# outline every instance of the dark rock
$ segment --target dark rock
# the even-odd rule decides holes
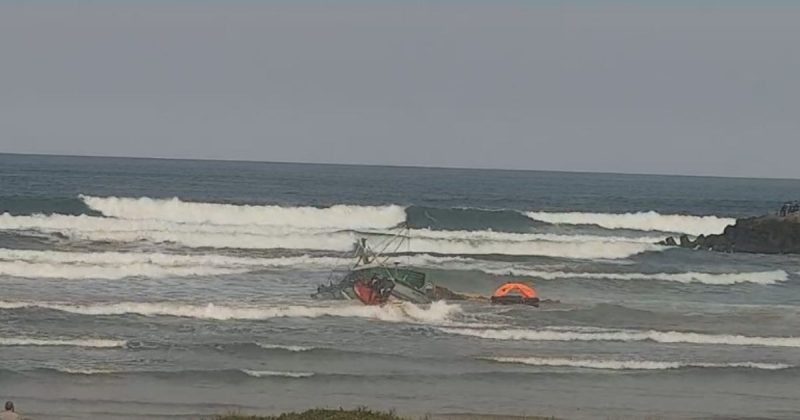
[[[733,225],[726,227],[723,233],[716,235],[700,236],[692,241],[685,235],[680,237],[679,246],[689,248],[726,252],[736,252],[774,254],[800,254],[800,217],[786,217],[766,216],[740,219]],[[664,243],[668,244],[669,237]]]
[[[665,239],[667,240],[662,241],[661,244],[669,246],[676,246],[678,245],[674,238],[675,237],[669,237]]]

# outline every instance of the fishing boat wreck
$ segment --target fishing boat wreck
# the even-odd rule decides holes
[[[403,255],[397,253],[409,239],[409,235],[397,233],[378,245],[379,252],[369,247],[365,238],[358,240],[354,246],[355,262],[344,275],[325,284],[319,285],[311,297],[316,299],[333,300],[357,300],[366,305],[382,305],[391,301],[403,301],[419,304],[426,304],[438,300],[487,302],[505,304],[520,303],[536,306],[541,302],[534,290],[528,286],[511,282],[497,291],[496,295],[502,290],[501,296],[493,296],[491,299],[484,296],[461,294],[439,285],[429,280],[424,272],[402,264]]]
[[[437,287],[427,280],[425,273],[400,265],[399,261],[393,261],[392,255],[384,255],[371,249],[367,244],[367,240],[363,238],[357,242],[355,252],[357,260],[352,268],[338,281],[332,281],[328,284],[318,286],[316,293],[312,294],[312,298],[323,299],[341,299],[358,300],[367,305],[378,305],[386,303],[391,298],[420,304],[429,303],[437,299]],[[385,243],[384,250],[390,247]],[[397,236],[400,240],[405,239]]]
[[[374,249],[368,245],[366,237],[359,239],[354,246],[354,263],[342,277],[319,286],[311,298],[320,299],[337,299],[358,300],[367,305],[381,305],[391,300],[411,302],[417,304],[424,304],[439,300],[477,300],[479,297],[456,293],[448,288],[437,285],[428,279],[425,273],[403,264],[403,254],[399,253],[405,245],[409,245],[410,237],[407,226],[399,225],[395,234],[385,237]],[[405,255],[410,253],[409,246]]]

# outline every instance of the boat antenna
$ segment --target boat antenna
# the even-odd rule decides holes
[[[410,227],[409,227],[407,222],[403,222],[404,226],[405,230],[404,230],[406,238],[407,238],[406,242],[407,246],[406,259],[406,266],[410,266],[411,244],[411,236]]]

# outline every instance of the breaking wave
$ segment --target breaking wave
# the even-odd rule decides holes
[[[348,258],[304,255],[287,257],[259,258],[206,254],[189,255],[160,253],[120,252],[72,252],[4,249],[0,247],[0,275],[25,278],[72,279],[118,279],[132,277],[162,278],[171,277],[210,276],[248,272],[266,269],[301,268],[311,270],[326,270],[350,265],[353,260]],[[460,270],[475,270],[494,275],[528,276],[547,280],[566,279],[637,280],[670,281],[684,283],[699,283],[713,285],[730,285],[742,283],[750,283],[766,285],[787,281],[790,275],[782,270],[759,272],[727,273],[704,273],[696,272],[674,273],[611,273],[549,271],[523,267],[506,267],[507,264],[455,256],[437,256],[425,254],[399,256],[389,260],[420,267]]]
[[[580,235],[569,235],[546,233],[523,233],[497,232],[489,230],[467,231],[441,231],[425,229],[414,229],[409,232],[411,238],[447,239],[448,240],[482,240],[516,242],[544,241],[551,242],[628,242],[654,244],[664,239],[662,236],[628,236]]]
[[[403,251],[421,253],[476,255],[488,255],[495,254],[598,259],[613,259],[626,258],[643,252],[661,250],[662,246],[631,242],[560,242],[536,241],[526,242],[480,241],[415,238]],[[227,235],[199,233],[147,232],[103,232],[87,234],[77,234],[81,239],[119,241],[128,242],[145,240],[162,243],[175,243],[194,248],[206,247],[219,248],[264,249],[310,249],[345,252],[351,250],[357,237],[352,233],[342,232],[310,235],[299,233],[282,237],[267,237],[256,235]]]
[[[338,205],[326,208],[308,207],[286,207],[271,205],[262,206],[191,202],[186,202],[176,198],[169,199],[102,197],[82,196],[81,198],[89,208],[110,217],[133,220],[159,220],[182,223],[229,225],[264,225],[287,226],[307,228],[389,228],[405,221],[406,216],[404,207],[395,205],[374,206]]]
[[[0,248],[0,260],[24,261],[34,263],[67,264],[115,265],[140,264],[151,264],[168,267],[179,266],[195,266],[199,265],[208,266],[236,267],[240,266],[279,267],[309,266],[326,267],[350,263],[351,259],[332,257],[314,257],[306,255],[290,257],[258,258],[250,257],[239,257],[209,254],[186,255],[180,254],[121,252],[93,252],[89,253],[77,252],[47,251],[6,249]]]
[[[391,232],[370,229],[363,233],[282,226],[194,224],[154,220],[124,220],[100,217],[55,215],[13,216],[0,214],[0,229],[17,230],[33,230],[59,233],[75,239],[95,241],[174,243],[193,248],[284,249],[308,249],[344,252],[352,250],[354,243],[359,236],[384,235]],[[511,255],[529,255],[586,259],[613,259],[626,258],[639,253],[664,249],[654,244],[656,238],[641,237],[633,238],[583,235],[521,234],[486,231],[434,231],[419,229],[410,231],[411,241],[400,251],[422,253],[478,255],[502,254]]]
[[[560,329],[544,329],[540,330],[518,329],[507,329],[503,330],[460,328],[439,328],[446,333],[487,339],[506,340],[543,341],[621,341],[625,342],[638,341],[650,341],[662,343],[714,344],[719,345],[781,347],[800,347],[800,337],[760,337],[737,335],[717,335],[688,332],[647,330],[648,331],[626,330],[613,330],[591,331],[591,329],[584,329],[577,331],[567,331]]]
[[[381,306],[346,305],[330,306],[307,306],[295,305],[266,307],[256,306],[235,306],[210,304],[204,305],[184,304],[168,302],[159,303],[129,302],[102,304],[80,304],[37,302],[16,302],[0,301],[0,309],[10,310],[17,309],[34,308],[54,310],[69,313],[94,316],[103,315],[121,315],[166,316],[218,320],[261,320],[275,318],[315,318],[328,316],[335,317],[352,317],[372,319],[388,322],[399,322],[445,324],[455,315],[461,312],[461,306],[438,301],[426,306],[419,306],[406,302]]]
[[[785,364],[750,362],[716,363],[658,361],[626,360],[605,360],[529,357],[493,357],[487,359],[495,362],[522,364],[534,366],[557,367],[570,367],[611,370],[665,370],[687,368],[745,368],[769,370],[778,370],[792,368],[793,366]]]
[[[0,249],[0,275],[28,278],[52,278],[75,279],[91,278],[100,279],[118,279],[130,277],[144,277],[157,278],[219,275],[246,272],[258,269],[292,267],[302,266],[306,268],[323,269],[350,264],[351,260],[342,258],[301,256],[266,258],[250,258],[215,255],[182,255],[158,253],[106,252],[85,253],[77,252]]]
[[[339,234],[339,238],[343,238],[346,245],[352,245],[354,232],[341,231],[347,227],[316,228],[264,225],[225,225],[189,223],[181,223],[159,220],[132,220],[82,215],[43,215],[15,216],[5,213],[0,216],[0,229],[9,230],[36,230],[46,232],[56,232],[87,239],[127,241],[146,239],[161,241],[172,241],[197,242],[203,240],[201,235],[207,235],[206,242],[214,246],[210,241],[226,237],[239,239],[252,237],[262,241],[266,238],[277,238],[283,241],[302,235],[313,241],[320,241],[322,235]],[[661,236],[626,236],[590,235],[565,235],[542,233],[515,233],[486,230],[467,231],[461,230],[440,231],[427,229],[412,229],[407,232],[411,238],[447,240],[482,240],[516,242],[544,241],[555,242],[624,242],[655,243],[663,239]],[[395,233],[388,229],[363,229],[362,235],[383,235]],[[175,239],[171,239],[170,235],[174,235]]]
[[[696,272],[674,273],[603,273],[581,272],[546,271],[530,270],[522,268],[512,268],[510,269],[486,269],[482,271],[492,274],[506,274],[510,273],[514,275],[535,277],[548,280],[563,279],[593,279],[616,280],[645,280],[670,281],[684,283],[700,283],[712,285],[730,285],[742,283],[751,283],[767,285],[788,281],[788,272],[781,270],[758,272],[730,273],[704,273]]]
[[[693,235],[722,233],[726,226],[734,224],[736,219],[713,216],[699,216],[670,214],[663,215],[653,211],[645,212],[617,214],[603,213],[568,212],[564,213],[552,212],[527,212],[527,216],[532,219],[553,224],[586,225],[595,225],[609,229],[630,229],[644,231],[652,231],[682,233]]]
[[[123,340],[97,339],[41,339],[25,337],[4,338],[0,337],[0,346],[62,346],[75,347],[98,348],[118,348],[127,346],[127,342]]]
[[[186,255],[159,253],[119,252],[73,252],[5,249],[0,248],[0,275],[5,275],[24,278],[51,278],[74,279],[92,278],[101,279],[117,279],[131,277],[169,277],[214,275],[236,273],[267,269],[276,269],[300,267],[307,269],[327,270],[333,268],[352,265],[352,258],[346,258],[303,255],[299,256],[266,258],[250,257],[240,257],[210,254],[194,255]],[[400,256],[396,259],[406,264],[435,267],[446,263],[463,265],[477,260],[460,257],[443,257],[424,254]]]
[[[424,239],[413,239],[410,248],[412,252],[420,252],[440,254],[481,255],[501,254],[506,255],[530,255],[561,258],[590,259],[616,259],[627,258],[644,252],[660,250],[664,247],[650,244],[627,242],[607,242],[603,241],[585,242],[559,242],[537,241],[523,242],[515,241],[511,242],[491,241],[464,241]]]
[[[125,221],[98,217],[78,216],[17,216],[1,215],[0,220],[0,229],[33,229],[60,233],[76,239],[95,241],[175,243],[192,248],[277,249],[308,249],[346,252],[352,250],[354,242],[360,235],[350,231],[334,231],[270,229],[265,231],[256,227],[247,231],[227,231],[218,226],[196,225],[181,225],[173,230],[171,226],[149,226],[157,229],[137,229],[136,224],[130,225]],[[528,255],[583,259],[616,259],[625,258],[644,252],[661,250],[665,248],[648,242],[653,238],[632,238],[628,240],[620,237],[551,235],[543,234],[515,234],[486,232],[440,232],[412,230],[411,240],[399,251],[419,253],[478,255],[504,254],[509,255]]]
[[[288,345],[271,344],[263,343],[255,343],[257,347],[268,350],[285,350],[291,352],[304,352],[311,351],[317,349],[317,347],[308,346]]]
[[[52,371],[70,375],[83,375],[87,376],[100,375],[122,375],[126,374],[155,375],[210,375],[244,375],[256,378],[274,377],[298,379],[311,377],[316,374],[308,372],[273,371],[244,369],[212,370],[186,370],[166,371],[138,370],[129,370],[109,368],[67,367],[47,367],[39,370]]]
[[[256,370],[252,370],[242,369],[241,371],[249,376],[260,378],[263,377],[275,377],[298,378],[306,378],[314,376],[314,373],[308,372],[294,372],[274,371]]]
[[[146,277],[153,278],[176,277],[206,276],[239,273],[249,271],[245,268],[189,267],[168,267],[151,264],[129,264],[122,266],[104,266],[37,263],[0,261],[0,275],[24,278],[79,279],[89,278],[98,279],[118,279],[130,277]]]
[[[52,368],[45,368],[51,370],[62,373],[73,375],[104,375],[122,373],[126,373],[125,371],[121,371],[112,369],[102,369],[86,368],[60,367],[56,367]]]

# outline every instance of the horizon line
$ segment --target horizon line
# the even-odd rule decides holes
[[[800,178],[774,177],[761,177],[733,175],[705,175],[691,174],[657,173],[621,172],[611,171],[547,169],[478,167],[400,164],[348,163],[322,162],[298,161],[277,161],[231,158],[213,158],[146,156],[132,156],[110,155],[43,153],[19,152],[6,152],[0,151],[0,155],[48,157],[125,159],[152,160],[195,161],[206,162],[254,163],[273,164],[304,165],[346,166],[369,167],[406,168],[453,170],[462,170],[512,172],[545,172],[583,174],[642,176],[662,176],[702,178],[753,179],[798,181]]]

